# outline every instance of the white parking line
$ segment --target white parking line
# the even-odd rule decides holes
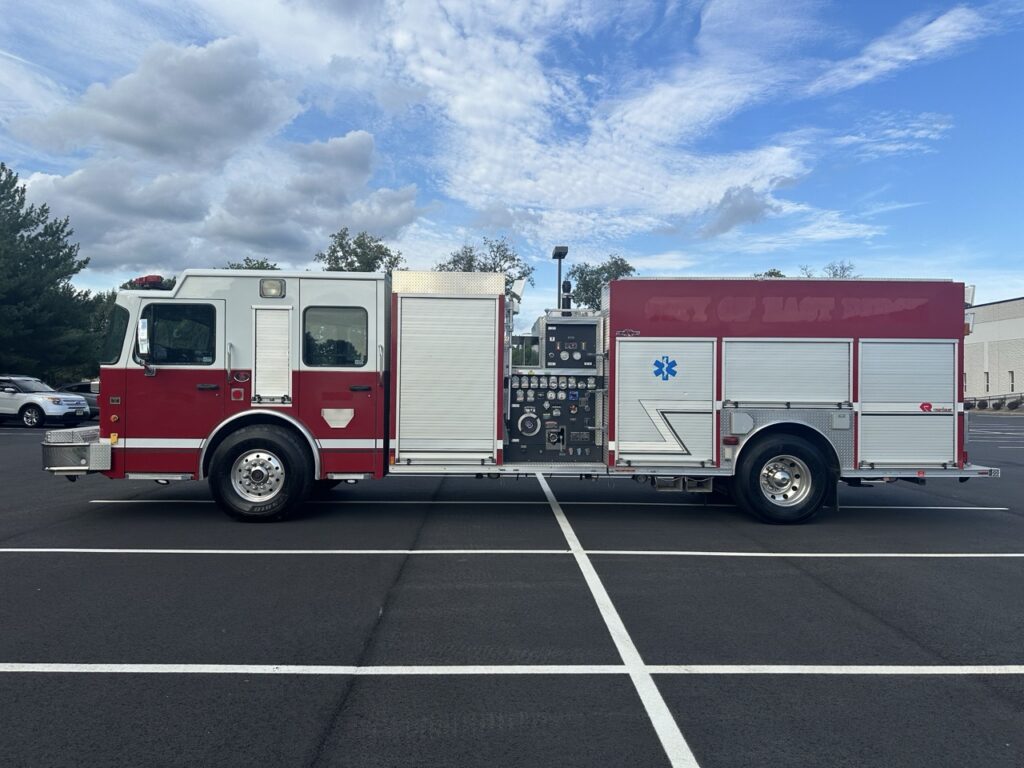
[[[630,675],[630,668],[625,665],[473,665],[374,666],[258,664],[153,664],[0,662],[0,674],[179,674],[369,676],[578,675]],[[649,675],[832,675],[909,676],[1024,675],[1024,665],[792,665],[780,664],[758,665],[649,665],[644,668]]]
[[[1024,675],[1024,665],[932,665],[928,666],[888,665],[654,665],[647,668],[653,674],[688,674],[711,675],[753,674],[826,675]]]
[[[632,681],[672,766],[676,768],[700,768],[665,701],[653,680],[601,580],[573,530],[552,491],[542,474],[538,473],[537,478],[596,603]]]
[[[527,501],[519,500],[421,500],[366,500],[344,499],[328,500],[315,500],[307,502],[313,504],[404,505],[420,505],[433,504],[456,505],[521,505],[546,506],[546,500]],[[92,504],[163,504],[172,503],[211,504],[216,503],[211,499],[97,499],[88,501]]]
[[[407,500],[352,500],[341,499],[310,502],[316,504],[375,505],[393,505],[402,504],[425,505],[431,504],[446,505],[521,505],[533,506],[544,505],[545,501],[522,501],[460,500],[456,501],[434,500],[413,501]],[[714,503],[653,502],[615,501],[595,501],[580,500],[563,502],[563,506],[601,506],[699,508],[705,507],[720,508],[735,508],[734,504]],[[1009,507],[890,505],[853,505],[841,504],[842,509],[867,509],[971,511],[1008,511]],[[92,504],[213,504],[214,500],[206,499],[97,499],[88,501]]]
[[[850,559],[863,558],[867,559],[882,558],[909,559],[951,559],[1024,558],[1024,553],[844,553],[822,552],[785,552],[701,551],[645,550],[587,550],[588,555],[662,556],[673,557],[726,557],[749,558],[831,558]]]
[[[390,666],[287,665],[215,664],[166,664],[52,663],[0,663],[0,673],[58,673],[145,674],[232,674],[255,675],[297,675],[428,676],[481,675],[570,675],[627,674],[626,666],[619,665],[538,665]]]
[[[343,549],[212,549],[170,548],[158,549],[136,548],[59,548],[9,547],[0,549],[0,554],[28,553],[45,554],[129,554],[212,555],[394,555],[565,555],[570,554],[570,550],[546,549]]]
[[[0,554],[87,554],[110,555],[210,555],[287,556],[432,555],[451,556],[474,555],[569,555],[575,553],[568,549],[237,549],[163,548],[84,548],[62,547],[0,547]],[[886,552],[774,552],[752,551],[678,550],[583,550],[584,554],[602,556],[665,557],[785,558],[892,559],[1024,559],[1024,552],[928,553]]]

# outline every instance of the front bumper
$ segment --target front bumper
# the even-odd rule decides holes
[[[91,415],[91,409],[84,401],[80,404],[57,404],[47,403],[42,406],[45,417],[49,421],[76,422],[88,419]]]
[[[109,439],[99,437],[99,427],[88,427],[46,431],[42,446],[42,459],[43,469],[57,475],[83,475],[92,472],[111,470],[111,448]]]

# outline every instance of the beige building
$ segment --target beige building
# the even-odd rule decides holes
[[[970,398],[1000,397],[1011,395],[1019,396],[1024,388],[1024,297],[977,305],[966,310],[974,315],[973,332],[965,338],[965,397]]]

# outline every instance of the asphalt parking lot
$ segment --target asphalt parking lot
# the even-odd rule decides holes
[[[16,766],[148,765],[459,766],[1024,766],[1024,417],[972,413],[972,460],[1003,468],[1003,479],[841,489],[841,507],[802,527],[765,527],[714,497],[662,495],[628,481],[391,479],[340,489],[285,525],[233,523],[210,502],[205,484],[158,485],[90,477],[72,485],[38,470],[41,433],[0,425],[0,629],[0,764]]]

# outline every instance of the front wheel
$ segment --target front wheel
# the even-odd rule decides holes
[[[769,437],[749,447],[741,457],[733,488],[740,506],[769,524],[793,524],[805,522],[814,516],[824,503],[828,482],[835,482],[819,449],[803,438],[792,435],[780,435]]]
[[[24,426],[31,428],[42,428],[45,423],[45,415],[40,407],[33,405],[29,405],[24,408],[21,413],[21,419]]]
[[[268,521],[282,519],[300,505],[311,493],[313,468],[305,445],[292,433],[279,427],[256,425],[244,428],[226,438],[217,449],[211,461],[209,479],[211,491],[216,501],[228,515],[243,521]]]

